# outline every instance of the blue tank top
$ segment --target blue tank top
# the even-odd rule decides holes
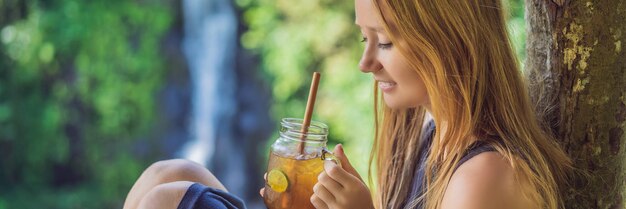
[[[425,179],[425,163],[428,153],[430,150],[431,143],[435,133],[435,125],[433,120],[429,121],[421,135],[422,145],[419,151],[419,161],[415,168],[414,176],[412,180],[412,184],[410,193],[407,197],[403,207],[405,209],[423,209],[424,207],[423,202],[419,202],[416,206],[412,207],[406,205],[413,200],[417,199],[424,193],[426,184]],[[455,170],[461,165],[473,157],[484,152],[496,151],[492,146],[482,141],[477,141],[475,144],[471,145],[459,162],[456,167]]]

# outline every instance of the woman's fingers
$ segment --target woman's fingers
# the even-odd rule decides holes
[[[310,199],[310,201],[316,209],[328,209],[328,207],[325,202],[321,199],[315,194],[313,194]]]
[[[326,188],[322,185],[319,183],[318,183],[314,185],[313,190],[315,195],[317,196],[326,203],[332,202],[335,201],[335,198],[333,194]]]
[[[260,196],[263,197],[264,197],[264,192],[265,188],[261,188],[259,191]],[[263,177],[266,182],[267,180],[267,173],[264,173],[264,177]]]
[[[325,173],[343,187],[346,187],[346,184],[350,184],[355,178],[358,182],[359,181],[357,177],[354,177],[354,176],[335,164],[335,163],[329,161],[325,161],[324,164]]]
[[[319,176],[318,177],[318,182],[324,186],[327,189],[334,195],[339,192],[343,189],[343,186],[329,176],[328,176],[326,172],[321,172]]]

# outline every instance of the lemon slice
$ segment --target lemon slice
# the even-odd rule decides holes
[[[288,182],[287,178],[284,173],[279,170],[275,169],[273,169],[268,173],[268,177],[267,182],[270,188],[275,191],[280,193],[286,191],[286,190],[288,186]]]

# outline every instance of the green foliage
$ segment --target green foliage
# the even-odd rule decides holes
[[[242,37],[242,45],[260,55],[262,59],[262,72],[271,81],[274,100],[272,111],[276,119],[287,117],[302,117],[304,110],[312,71],[320,71],[322,75],[314,118],[329,124],[332,143],[344,142],[347,153],[361,174],[366,175],[368,157],[374,133],[373,128],[373,83],[371,76],[360,73],[357,66],[363,48],[359,42],[360,34],[354,23],[354,1],[309,0],[296,3],[286,0],[262,0],[258,1],[236,0],[237,4],[244,9],[244,19],[250,29]],[[505,2],[509,12],[509,27],[514,45],[521,60],[525,57],[524,51],[525,33],[523,17],[523,2],[519,0]]]
[[[154,97],[162,82],[164,62],[159,53],[160,41],[164,33],[170,26],[172,14],[165,1],[111,1],[107,0],[89,1],[33,1],[24,2],[28,8],[27,16],[0,26],[0,99],[0,180],[0,195],[11,191],[5,205],[9,208],[39,208],[33,202],[52,208],[105,208],[120,207],[125,194],[141,171],[142,163],[128,154],[132,139],[146,134],[154,119]],[[57,191],[50,190],[55,184],[69,185]]]
[[[525,8],[524,7],[524,0],[509,0],[504,3],[508,12],[508,22],[507,22],[510,38],[513,44],[514,48],[519,60],[522,71],[524,68],[524,62],[526,58],[526,40],[527,38],[526,23],[524,15]]]

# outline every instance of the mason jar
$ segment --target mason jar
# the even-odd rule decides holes
[[[328,125],[317,121],[311,121],[310,125],[306,132],[302,132],[303,120],[294,118],[286,118],[281,120],[281,127],[279,136],[271,146],[264,193],[264,201],[268,209],[316,209],[310,202],[310,198],[313,193],[313,187],[317,182],[318,176],[324,169],[324,161],[331,161],[340,165],[335,157],[328,151],[326,146],[328,134]]]

